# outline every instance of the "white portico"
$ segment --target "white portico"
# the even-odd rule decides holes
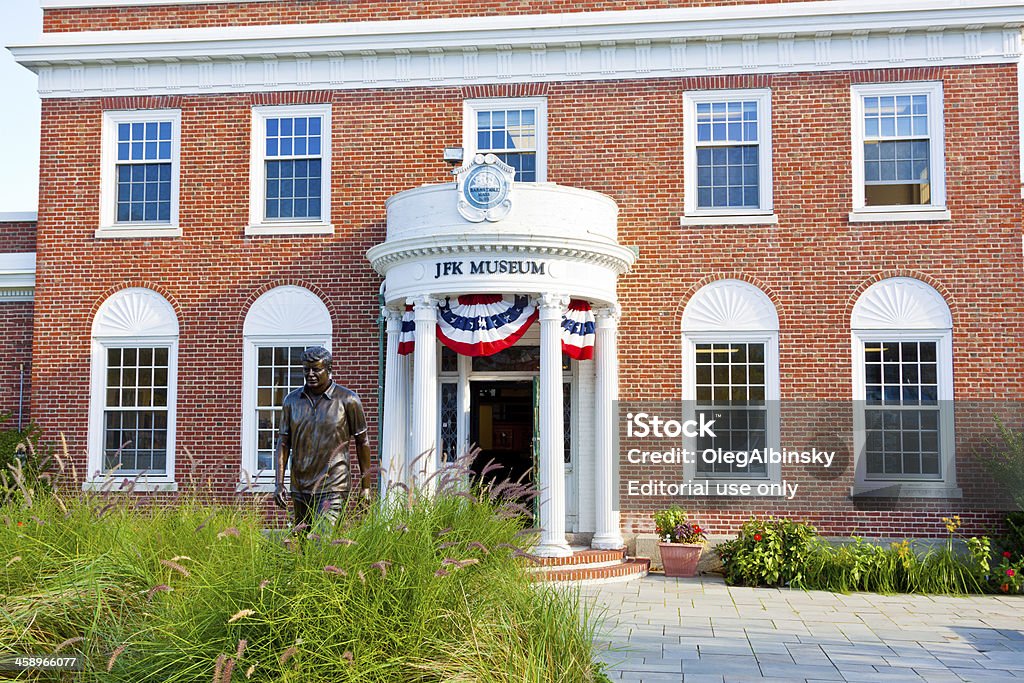
[[[598,193],[550,183],[511,183],[500,161],[480,158],[458,171],[458,182],[410,189],[388,198],[386,241],[368,250],[367,258],[385,278],[387,353],[382,441],[382,483],[423,484],[436,469],[441,458],[477,443],[499,455],[522,447],[540,489],[539,524],[543,532],[535,552],[548,557],[570,555],[565,531],[592,532],[594,548],[617,548],[624,545],[614,501],[612,407],[618,392],[616,281],[636,259],[633,251],[617,244],[617,206],[611,198]],[[532,426],[532,440],[521,434]]]

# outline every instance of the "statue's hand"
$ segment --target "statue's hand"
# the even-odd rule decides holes
[[[287,509],[287,499],[288,497],[285,488],[282,484],[277,484],[275,487],[273,498],[275,505],[283,509]]]
[[[370,500],[372,496],[370,488],[364,487],[361,491],[361,498],[364,500]]]

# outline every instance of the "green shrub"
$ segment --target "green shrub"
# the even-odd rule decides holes
[[[759,586],[760,585],[802,587],[809,558],[815,547],[816,531],[813,526],[783,518],[760,520],[752,518],[744,523],[737,538],[719,545],[716,549],[723,562],[726,581],[731,584]]]
[[[18,497],[24,500],[26,493],[31,500],[32,491],[49,486],[47,470],[51,459],[41,451],[39,440],[41,432],[38,426],[31,423],[22,429],[12,425],[10,413],[0,412],[0,474],[0,493]]]
[[[1024,431],[1015,430],[1007,426],[997,418],[996,423],[997,430],[1002,440],[1002,444],[990,444],[990,448],[986,451],[982,451],[983,462],[992,474],[995,480],[1001,483],[1007,490],[1019,509],[1024,511]]]

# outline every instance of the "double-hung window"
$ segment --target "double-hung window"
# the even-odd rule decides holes
[[[855,449],[857,454],[856,478],[853,493],[866,496],[959,497],[961,493],[956,487],[953,422],[952,337],[950,310],[940,294],[928,284],[911,278],[898,277],[881,280],[864,291],[855,305],[851,320],[852,338]]]
[[[312,346],[331,347],[332,327],[330,313],[321,299],[311,291],[294,285],[282,285],[262,294],[252,305],[247,313],[243,326],[242,413],[241,425],[242,467],[247,479],[241,484],[259,490],[272,490],[276,466],[275,455],[284,398],[292,391],[304,385],[302,356],[305,348]]]
[[[683,311],[683,391],[684,419],[713,424],[712,435],[701,433],[684,441],[685,448],[697,455],[684,465],[684,477],[688,480],[751,480],[777,482],[781,480],[781,467],[766,460],[766,450],[780,447],[778,336],[778,317],[774,305],[766,294],[750,283],[730,279],[711,282],[694,294]]]
[[[464,104],[464,146],[467,159],[478,153],[492,153],[515,169],[514,180],[520,182],[544,182],[546,178],[546,98],[494,98],[466,100]]]
[[[716,217],[723,217],[728,223],[730,217],[738,217],[739,222],[765,222],[770,220],[773,208],[771,168],[771,123],[770,90],[738,90],[689,92],[684,94],[684,206],[687,222],[717,223]]]
[[[853,85],[852,115],[853,205],[852,220],[939,220],[946,219],[943,128],[943,92],[941,82]]]
[[[104,111],[101,183],[101,218],[97,237],[178,236],[178,204],[180,129],[180,110],[175,110]]]
[[[87,488],[100,485],[106,475],[137,479],[136,486],[142,489],[173,489],[176,415],[178,322],[174,308],[158,292],[143,288],[130,288],[116,292],[103,302],[93,319],[90,395],[88,469],[90,480],[85,483]]]
[[[330,105],[315,105],[258,107],[253,109],[250,221],[249,233],[256,234],[331,233],[330,220]]]

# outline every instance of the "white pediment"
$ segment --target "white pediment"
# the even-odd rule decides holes
[[[243,332],[244,336],[317,336],[326,338],[332,336],[332,323],[328,309],[321,299],[312,292],[299,286],[285,285],[273,289],[263,294],[252,304],[245,318]]]
[[[774,305],[765,293],[750,283],[739,280],[729,279],[712,282],[701,288],[689,301],[683,313],[682,326],[684,332],[719,331],[777,331],[779,327],[778,316]]]
[[[897,277],[883,280],[872,285],[862,293],[855,304],[851,318],[851,328],[855,330],[883,329],[888,330],[913,329],[952,329],[951,311],[940,293],[925,282],[908,277]]]
[[[157,292],[144,288],[128,288],[115,293],[102,303],[94,319],[92,333],[93,337],[133,337],[174,336],[178,335],[179,329],[177,317],[171,304]]]

